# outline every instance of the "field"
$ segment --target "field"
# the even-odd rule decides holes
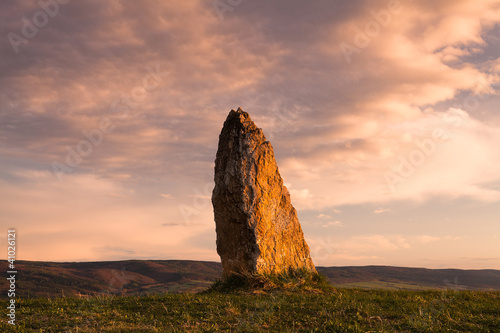
[[[443,290],[425,291],[345,289],[341,288],[323,293],[304,292],[300,293],[285,292],[169,294],[142,296],[118,296],[114,295],[86,297],[28,298],[17,300],[16,327],[7,324],[5,314],[0,324],[0,332],[219,332],[452,332],[500,332],[500,292]],[[2,309],[7,304],[4,299]]]

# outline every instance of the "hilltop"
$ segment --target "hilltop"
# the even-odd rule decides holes
[[[96,295],[101,294],[137,295],[165,293],[196,292],[204,290],[222,275],[222,265],[217,262],[178,260],[127,260],[125,261],[93,262],[59,263],[53,262],[15,261],[18,272],[17,291],[19,297],[39,297]],[[370,289],[411,289],[415,290],[436,289],[485,290],[500,290],[500,270],[471,270],[411,268],[384,266],[365,266],[363,267],[317,267],[318,272],[326,276],[331,284],[337,287],[354,287]],[[7,271],[7,263],[4,259],[0,264],[0,270]],[[1,280],[0,290],[7,290],[6,280]],[[0,297],[5,298],[7,293],[1,292]]]

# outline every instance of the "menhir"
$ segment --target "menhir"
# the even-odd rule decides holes
[[[255,125],[248,114],[239,107],[237,111],[231,110],[221,131],[215,165],[215,186],[212,196],[217,238],[217,251],[221,258],[224,277],[236,273],[259,273],[276,274],[297,270],[316,271],[295,210],[291,203],[290,196],[279,173],[271,143],[266,140],[262,130]]]

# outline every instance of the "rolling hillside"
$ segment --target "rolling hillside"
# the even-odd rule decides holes
[[[68,263],[16,261],[16,268],[18,272],[17,288],[16,292],[18,297],[26,297],[81,296],[103,294],[138,295],[160,293],[196,292],[206,289],[210,284],[221,276],[222,268],[220,263],[214,262],[178,260],[127,260],[129,261]],[[364,267],[317,267],[318,271],[326,276],[333,285],[339,287],[352,287],[374,289],[453,289],[476,290],[500,290],[500,270],[472,270],[408,268],[384,266],[366,266]],[[0,283],[0,298],[6,298],[7,281],[3,278]],[[0,271],[7,272],[7,263],[4,259],[0,264]]]

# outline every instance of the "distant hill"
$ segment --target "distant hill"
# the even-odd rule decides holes
[[[156,293],[196,292],[206,289],[210,284],[221,276],[222,270],[221,264],[216,262],[177,260],[126,260],[128,261],[64,263],[24,261],[16,261],[16,268],[18,272],[16,284],[16,293],[17,297],[60,296],[80,296],[104,294],[138,295]],[[407,268],[384,266],[366,266],[364,267],[317,267],[318,272],[327,276],[333,285],[339,287],[354,287],[375,289],[456,289],[479,290],[500,290],[500,270],[471,270]],[[7,279],[0,279],[0,298],[7,298]],[[0,271],[7,272],[7,262],[3,259],[0,263]]]
[[[445,289],[468,290],[500,290],[500,270],[475,270],[441,269],[409,268],[385,266],[363,266],[361,267],[317,267],[318,272],[328,277],[331,283],[339,287],[381,288],[396,289],[414,289],[418,290],[427,289]]]
[[[196,292],[206,288],[221,275],[222,268],[220,263],[199,261],[171,260],[126,260],[128,261],[62,263],[50,262],[16,261],[16,268],[18,272],[17,291],[20,297],[75,295],[115,294],[132,295],[165,292]],[[0,261],[0,270],[7,271],[7,261]],[[6,279],[1,279],[0,287],[3,291],[7,287]],[[2,293],[0,297],[4,297],[6,293]]]

